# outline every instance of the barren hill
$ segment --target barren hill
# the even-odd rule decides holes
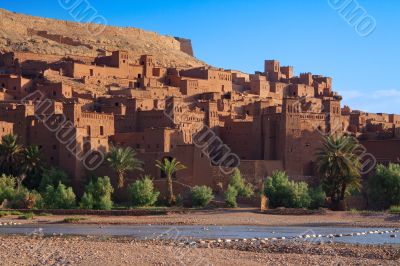
[[[2,9],[0,9],[0,51],[29,52],[51,55],[58,55],[63,56],[67,55],[86,56],[94,57],[109,52],[116,50],[127,50],[133,59],[143,54],[151,54],[155,56],[157,62],[160,66],[183,67],[193,67],[205,65],[205,63],[200,61],[184,52],[188,50],[188,43],[180,43],[186,39],[178,39],[135,28],[127,28],[108,26],[99,34],[91,34],[87,27],[92,27],[93,24],[78,23],[74,22],[42,18],[18,14]]]

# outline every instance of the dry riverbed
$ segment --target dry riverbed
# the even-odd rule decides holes
[[[400,228],[400,215],[388,214],[383,212],[375,213],[365,213],[337,212],[327,211],[323,214],[303,215],[278,215],[264,214],[252,209],[244,209],[227,210],[225,209],[198,211],[169,212],[165,215],[133,216],[108,216],[86,215],[58,215],[36,216],[31,220],[17,220],[18,216],[9,216],[0,218],[0,222],[37,223],[58,223],[63,222],[65,218],[82,218],[78,220],[73,221],[81,224],[128,224],[145,225],[149,224],[158,225],[250,225],[277,226],[305,226],[362,227],[385,227]]]
[[[148,241],[139,241],[127,238],[64,237],[18,236],[0,236],[0,265],[132,265],[258,265],[389,265],[400,265],[400,247],[361,246],[338,244],[314,244],[279,242],[280,241],[263,243],[259,240],[237,243],[212,243],[184,245],[172,242]]]

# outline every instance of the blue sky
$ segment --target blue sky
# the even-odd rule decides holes
[[[400,86],[398,82],[398,76],[400,57],[399,46],[400,40],[400,0],[347,0],[360,5],[376,22],[376,29],[366,37],[361,37],[330,4],[346,0],[195,0],[165,0],[115,0],[111,1],[97,0],[85,0],[97,9],[98,13],[106,18],[108,25],[131,26],[174,36],[190,38],[194,47],[195,55],[209,64],[230,69],[236,69],[251,73],[257,70],[263,70],[264,59],[279,59],[282,65],[291,65],[295,67],[295,73],[308,72],[333,77],[334,89],[344,96],[343,104],[348,104],[354,109],[360,109],[372,112],[400,113]],[[42,0],[38,1],[16,0],[1,0],[0,7],[20,13],[66,20],[73,20],[69,13],[60,6],[59,2],[75,2],[79,0]]]

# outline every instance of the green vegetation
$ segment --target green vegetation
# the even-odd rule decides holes
[[[15,188],[16,184],[15,178],[11,176],[7,176],[3,174],[0,178],[0,204],[6,199],[8,200],[12,200],[15,196],[16,190]]]
[[[84,209],[107,210],[111,210],[113,206],[113,203],[111,199],[111,196],[114,191],[110,181],[110,178],[106,176],[107,177],[99,177],[95,182],[91,181],[86,187],[85,192],[81,200],[80,207]]]
[[[67,188],[64,184],[60,183],[59,183],[57,187],[51,186],[53,185],[48,185],[46,190],[43,196],[44,204],[45,208],[52,209],[72,209],[76,207],[76,198],[74,193],[71,187]]]
[[[230,181],[227,189],[224,194],[225,201],[229,208],[230,207],[237,207],[237,197],[241,197],[248,198],[254,195],[254,190],[253,186],[249,183],[246,184],[239,170],[240,169],[235,169],[234,172],[230,178]]]
[[[400,164],[389,164],[388,166],[380,165],[377,166],[374,174],[369,178],[368,189],[369,202],[371,203],[374,208],[382,209],[386,209],[393,205],[400,205]]]
[[[66,218],[61,222],[66,223],[78,223],[80,221],[85,220],[85,218],[75,217],[69,217],[67,218]]]
[[[397,206],[391,206],[389,209],[389,213],[394,214],[400,214],[400,205],[395,205]]]
[[[136,181],[128,187],[131,205],[134,207],[143,207],[154,206],[154,205],[157,201],[158,197],[160,193],[159,192],[154,190],[154,185],[152,180],[151,177],[146,175],[142,180],[138,180]]]
[[[213,193],[211,188],[206,186],[196,186],[191,190],[191,194],[193,206],[198,207],[206,207],[214,197]]]
[[[315,209],[319,207],[323,206],[325,199],[325,194],[320,186],[314,189],[309,189],[308,185],[304,182],[297,182],[289,181],[289,179],[285,172],[281,171],[275,171],[272,175],[265,180],[264,187],[264,194],[268,197],[269,201],[269,206],[274,208],[278,207],[297,208],[311,208]]]
[[[111,168],[116,172],[118,179],[117,184],[118,182],[118,188],[122,188],[124,185],[126,172],[136,170],[142,170],[142,162],[136,158],[137,155],[135,151],[129,147],[124,148],[112,147],[110,151],[107,155],[107,160]]]
[[[25,213],[19,216],[18,219],[28,220],[32,220],[34,218],[34,214],[30,212],[29,213]]]
[[[174,174],[179,171],[187,168],[181,163],[174,158],[170,159],[171,158],[165,158],[162,162],[157,160],[156,163],[156,167],[157,167],[166,175],[168,193],[167,198],[168,204],[171,206],[176,204],[176,199],[173,192],[173,183],[172,179]]]
[[[326,195],[322,187],[323,186],[319,186],[315,188],[309,188],[309,193],[311,200],[310,205],[310,209],[317,209],[325,205]]]
[[[234,186],[228,185],[227,189],[224,194],[225,201],[228,207],[232,208],[236,208],[237,206],[237,202],[236,200],[238,195],[238,191],[233,187]]]
[[[324,190],[331,199],[332,203],[332,209],[340,209],[344,208],[343,202],[349,190],[359,190],[361,186],[361,174],[360,176],[361,165],[359,156],[362,152],[361,147],[353,137],[340,135],[342,136],[332,136],[324,137],[323,146],[316,151],[317,172],[322,182]]]
[[[43,173],[43,174],[39,187],[39,191],[44,193],[49,185],[55,187],[60,183],[67,185],[71,182],[68,181],[70,180],[67,174],[64,172],[58,169],[54,168],[49,168],[51,169],[46,169]]]

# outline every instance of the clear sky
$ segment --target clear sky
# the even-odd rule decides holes
[[[344,96],[343,104],[348,104],[354,109],[360,109],[372,112],[400,113],[400,87],[399,83],[400,41],[400,0],[346,0],[360,5],[376,22],[376,28],[370,35],[363,37],[358,34],[354,27],[350,26],[337,10],[331,7],[330,3],[338,3],[345,0],[191,0],[82,0],[91,4],[107,21],[107,25],[131,26],[174,36],[190,38],[193,44],[196,57],[212,65],[230,69],[236,69],[251,73],[257,70],[263,70],[264,59],[279,59],[282,65],[291,65],[295,67],[295,73],[308,72],[333,77],[334,89]],[[41,0],[37,1],[19,0],[1,0],[0,7],[20,13],[66,20],[73,20],[72,16],[58,2],[75,2],[79,0]]]

